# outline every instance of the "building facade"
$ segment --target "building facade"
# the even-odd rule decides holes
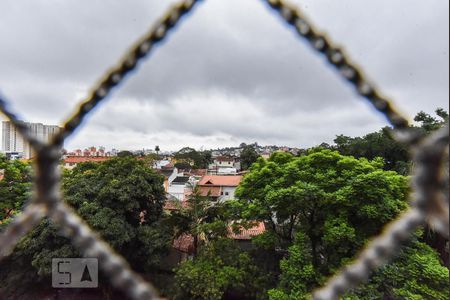
[[[16,127],[9,121],[2,121],[2,151],[6,153],[21,153],[23,158],[28,159],[32,158],[34,155],[33,151],[29,143],[25,141],[18,131]],[[25,123],[30,131],[31,135],[35,136],[39,140],[45,142],[49,142],[53,136],[54,136],[62,130],[62,128],[58,126],[50,125],[46,125],[39,123]]]
[[[200,180],[198,184],[199,190],[201,195],[210,197],[214,201],[224,201],[231,200],[235,198],[235,192],[241,181],[244,176],[229,176],[211,175],[207,175]]]

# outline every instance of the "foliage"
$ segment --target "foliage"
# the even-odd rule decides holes
[[[183,161],[184,162],[179,162],[174,165],[178,170],[189,170],[193,167],[188,163]]]
[[[130,151],[121,151],[116,155],[119,157],[132,157],[135,155]]]
[[[335,145],[331,146],[323,143],[320,147],[337,150],[343,155],[353,156],[357,158],[365,157],[370,160],[380,157],[384,159],[385,163],[384,169],[389,170],[393,170],[403,175],[408,175],[411,170],[411,161],[408,148],[403,144],[393,139],[391,132],[391,128],[385,127],[380,131],[371,133],[361,137],[350,137],[343,135],[338,135],[334,141]],[[412,128],[421,131],[427,134],[440,128],[449,120],[448,112],[441,108],[435,110],[437,118],[430,115],[422,111],[417,114],[414,119],[420,125]]]
[[[240,159],[241,157],[241,166],[242,170],[248,170],[252,164],[256,162],[259,157],[259,155],[256,151],[253,146],[245,146],[242,151],[241,154]]]
[[[438,299],[443,300],[449,298],[448,282],[449,270],[440,264],[437,253],[427,245],[416,239],[403,248],[395,259],[389,264],[375,272],[367,283],[363,284],[352,292],[346,294],[342,299],[351,300],[396,299]],[[310,299],[312,288],[325,279],[320,274],[316,274],[311,263],[311,256],[304,236],[300,235],[295,242],[289,249],[289,257],[282,260],[281,264],[282,272],[279,288],[269,291],[270,300]]]
[[[411,168],[409,152],[407,147],[393,139],[389,131],[391,129],[386,127],[380,131],[368,134],[363,137],[356,137],[354,138],[342,135],[337,136],[335,140],[335,146],[330,148],[337,149],[342,155],[351,156],[358,158],[366,158],[370,160],[380,157],[384,159],[385,163],[384,169],[397,171],[399,173],[405,175],[409,174]]]
[[[198,256],[192,261],[186,261],[176,269],[175,284],[178,288],[173,299],[197,299],[220,300],[227,295],[232,299],[236,299],[232,297],[246,297],[246,299],[265,299],[266,297],[263,292],[266,284],[266,277],[260,273],[248,253],[243,252],[232,240],[226,239],[220,239],[209,244],[201,250]]]
[[[307,296],[307,292],[321,283],[322,278],[326,278],[350,260],[371,237],[379,233],[384,224],[398,215],[406,206],[406,198],[408,189],[407,178],[392,171],[383,171],[383,159],[377,159],[370,161],[364,158],[358,159],[340,154],[328,149],[312,149],[307,155],[296,157],[286,153],[276,153],[267,160],[259,159],[250,169],[250,173],[245,176],[236,194],[239,199],[242,218],[264,221],[272,235],[257,241],[268,248],[271,244],[281,251],[288,249],[289,257],[281,261],[280,266],[282,273],[278,288],[269,292],[271,299],[301,299]],[[279,241],[273,241],[274,235]]]
[[[146,166],[152,168],[153,168],[156,162],[159,161],[160,158],[158,154],[154,153],[152,153],[144,156],[143,160]]]
[[[382,170],[383,162],[379,159],[371,161],[343,156],[331,150],[320,149],[311,151],[307,156],[295,157],[286,153],[276,153],[267,161],[260,159],[250,168],[250,173],[245,176],[236,193],[241,202],[242,208],[241,214],[244,218],[263,221],[267,224],[267,228],[278,235],[283,248],[291,244],[296,230],[300,230],[306,234],[310,240],[316,267],[323,266],[326,270],[340,264],[340,259],[351,256],[370,237],[378,233],[382,225],[399,213],[406,205],[407,179],[394,172]]]
[[[269,291],[269,297],[271,300],[298,299],[306,299],[312,286],[316,286],[320,281],[321,275],[317,273],[312,263],[312,257],[311,248],[308,239],[304,233],[299,232],[296,236],[295,242],[289,249],[289,257],[281,260],[280,265],[282,273],[280,279],[278,288]]]
[[[440,128],[446,123],[449,121],[449,116],[448,112],[441,108],[439,108],[434,111],[439,118],[439,119],[432,116],[422,111],[417,114],[414,119],[414,121],[418,122],[420,124],[420,128],[424,130],[425,132],[429,133],[436,130]]]
[[[192,190],[192,194],[188,198],[186,207],[179,207],[179,209],[173,212],[170,217],[170,220],[175,231],[175,237],[181,236],[183,234],[187,234],[194,237],[194,250],[196,254],[201,244],[226,236],[228,234],[225,207],[224,203],[213,202],[209,196],[202,196],[197,186]]]
[[[393,261],[376,272],[371,278],[368,283],[362,285],[344,298],[348,300],[359,299],[363,300],[378,299],[414,299],[445,300],[450,298],[448,285],[449,271],[446,267],[442,265],[436,252],[426,244],[416,239],[403,248]]]
[[[31,169],[29,164],[16,160],[9,160],[0,153],[0,171],[4,178],[0,182],[0,221],[4,222],[6,218],[10,217],[16,211],[20,210],[24,204],[31,196]]]
[[[75,208],[80,216],[108,242],[116,250],[126,257],[135,270],[143,272],[149,272],[160,267],[161,259],[167,252],[171,239],[171,230],[162,223],[162,209],[165,198],[162,177],[133,157],[114,158],[102,163],[88,163],[80,164],[71,171],[66,170],[63,177],[62,187],[66,202]],[[51,259],[55,257],[79,257],[79,253],[71,245],[70,241],[58,235],[59,228],[47,220],[43,222],[22,239],[7,261],[0,263],[0,270],[12,268],[7,264],[19,261],[21,265],[26,265],[26,270],[33,270],[29,273],[22,270],[16,270],[17,276],[11,276],[0,271],[0,278],[4,278],[4,286],[12,288],[20,284],[17,280],[31,276],[35,282],[47,281],[50,274]]]
[[[180,150],[176,153],[175,152],[174,157],[178,162],[182,162],[187,163],[192,167],[196,169],[207,169],[210,162],[211,162],[212,156],[210,151],[207,151],[199,152],[194,149],[189,147],[185,147]]]

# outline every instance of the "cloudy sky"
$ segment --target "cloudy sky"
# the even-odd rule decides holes
[[[305,147],[332,141],[336,134],[356,136],[376,130],[388,123],[369,106],[356,96],[351,88],[316,54],[275,16],[261,0],[209,0],[203,2],[175,31],[104,104],[91,114],[81,129],[66,144],[66,148],[71,149],[93,145],[122,149],[154,148],[158,144],[164,150],[176,150],[184,146],[212,148],[250,142]],[[62,124],[93,84],[124,52],[175,1],[137,0],[122,1],[106,0],[1,0],[0,5],[0,91],[24,120],[49,124]],[[445,0],[411,1],[403,0],[294,0],[308,16],[337,43],[345,46],[346,50],[385,94],[393,98],[402,112],[411,117],[420,110],[432,113],[437,106],[448,109],[449,89],[449,2]]]

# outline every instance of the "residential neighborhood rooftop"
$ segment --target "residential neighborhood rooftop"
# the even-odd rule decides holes
[[[212,175],[208,175],[203,177],[202,178],[198,184],[200,186],[224,186],[237,187],[241,181],[243,177],[244,176],[228,176]]]

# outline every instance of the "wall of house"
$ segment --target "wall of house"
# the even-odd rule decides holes
[[[175,178],[179,176],[183,176],[183,173],[178,173],[178,169],[176,168],[174,168],[173,173],[169,176],[168,180],[169,186]]]
[[[229,167],[225,167],[227,168],[220,168],[217,170],[217,174],[220,175],[233,175],[237,174],[237,169],[235,168]]]
[[[180,201],[184,201],[185,191],[185,184],[180,185],[174,184],[170,184],[168,188],[168,194],[176,198]]]
[[[222,189],[223,195],[221,195],[220,200],[223,201],[231,200],[235,198],[235,192],[237,187],[222,187]]]
[[[214,162],[213,163],[209,165],[209,169],[212,169],[216,167],[223,168],[230,168],[234,167],[234,162],[232,161],[222,161],[214,160]]]

